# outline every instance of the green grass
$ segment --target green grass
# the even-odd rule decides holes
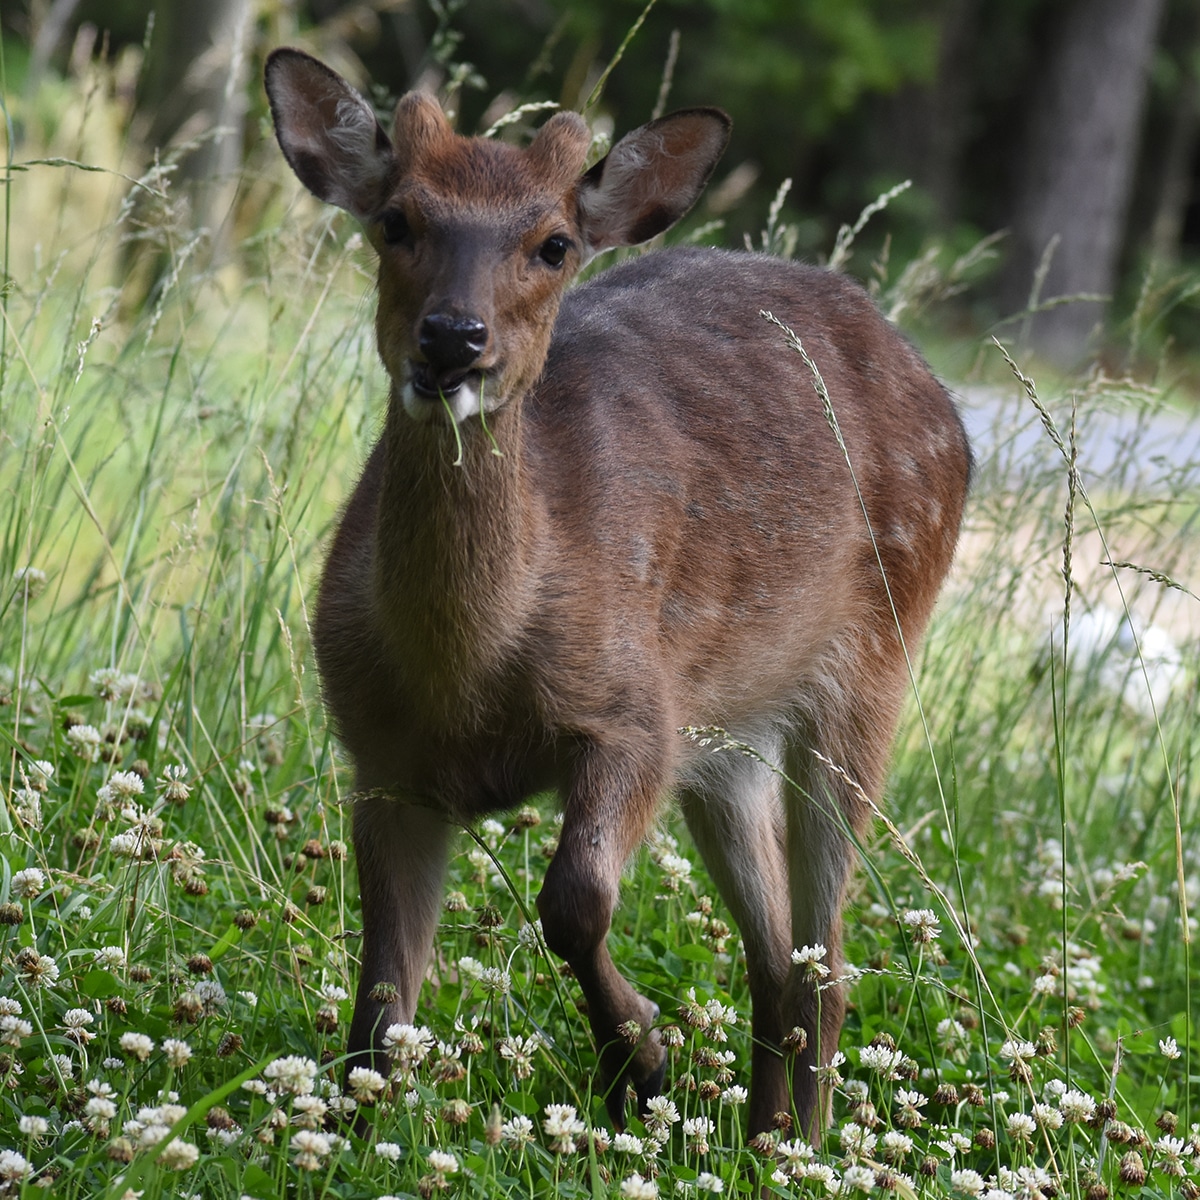
[[[924,724],[910,704],[881,820],[865,847],[847,919],[847,961],[855,966],[832,1129],[811,1153],[784,1130],[770,1144],[746,1145],[739,1089],[749,1084],[749,1007],[739,938],[674,819],[630,867],[611,941],[618,963],[664,1012],[676,1122],[614,1142],[589,1084],[596,1058],[573,984],[526,924],[556,829],[549,801],[463,833],[451,866],[448,902],[416,1020],[431,1032],[430,1052],[369,1109],[366,1138],[323,1133],[322,1108],[335,1108],[360,923],[348,829],[346,767],[325,725],[309,648],[308,609],[326,537],[381,418],[385,385],[371,336],[370,264],[349,223],[298,200],[267,171],[247,182],[260,214],[230,263],[211,269],[161,194],[149,213],[122,210],[123,179],[48,164],[9,174],[0,430],[0,908],[0,1177],[13,1193],[88,1196],[639,1196],[654,1178],[659,1194],[756,1193],[823,1196],[838,1178],[845,1191],[1089,1196],[1128,1192],[1194,1198],[1199,1177],[1195,962],[1183,930],[1200,897],[1195,599],[1144,573],[1100,566],[1103,558],[1134,562],[1194,588],[1198,469],[1151,462],[1135,437],[1122,452],[1139,481],[1087,474],[1088,422],[1105,405],[1152,411],[1162,389],[1081,379],[1081,489],[1069,485],[1070,392],[1043,397],[1066,453],[1044,432],[1032,454],[1020,430],[1043,420],[994,347],[980,353],[1012,409],[981,461],[958,567],[916,665]],[[1097,614],[1128,608],[1140,626],[1163,625],[1177,649],[1155,712],[1145,699],[1168,668],[1109,643]],[[16,157],[89,159],[113,113],[79,95],[78,145],[24,146]],[[150,243],[168,265],[164,284],[141,302],[123,263]],[[300,1093],[251,1084],[288,1055]],[[941,931],[928,941],[902,914],[926,909]]]

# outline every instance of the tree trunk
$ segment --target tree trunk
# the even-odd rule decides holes
[[[1082,294],[1107,297],[1112,293],[1137,154],[1148,67],[1164,0],[1074,0],[1064,14],[1032,101],[1011,226],[1012,241],[1003,292],[1009,307],[1022,310],[1033,295],[1043,304],[1057,298]],[[1107,301],[1099,299],[1060,304],[1030,318],[1034,349],[1064,366],[1077,364],[1107,312]]]
[[[151,43],[144,93],[139,105],[150,118],[149,144],[164,151],[189,141],[198,143],[181,157],[176,183],[184,189],[190,205],[192,226],[209,230],[212,258],[220,260],[228,240],[230,211],[242,162],[243,125],[247,114],[247,75],[251,12],[250,0],[206,0],[190,3],[161,0],[155,5],[156,24]]]

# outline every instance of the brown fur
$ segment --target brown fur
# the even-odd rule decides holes
[[[577,117],[556,116],[528,149],[454,136],[427,97],[402,100],[391,139],[371,131],[350,87],[312,59],[284,50],[270,59],[266,74],[281,145],[307,184],[361,217],[380,254],[378,345],[393,382],[385,429],[345,510],[321,583],[314,637],[328,707],[357,767],[355,839],[364,916],[363,971],[349,1043],[356,1060],[371,1059],[388,1023],[412,1019],[438,914],[448,827],[554,788],[565,806],[562,834],[538,901],[547,944],[571,964],[586,997],[613,1123],[623,1123],[627,1082],[644,1102],[662,1083],[664,1052],[651,1028],[657,1010],[618,974],[605,947],[621,871],[671,787],[746,941],[755,1033],[750,1129],[763,1130],[785,1109],[809,1132],[825,1111],[810,1067],[835,1051],[844,1005],[836,985],[818,995],[789,962],[792,948],[823,941],[835,974],[840,964],[840,909],[853,854],[846,830],[862,831],[869,817],[857,791],[813,756],[816,749],[877,797],[909,675],[897,626],[911,655],[952,559],[969,473],[969,449],[949,396],[855,284],[825,272],[762,256],[679,250],[641,257],[564,292],[589,250],[653,235],[691,206],[725,143],[727,120],[713,110],[691,110],[635,131],[581,179],[587,132]],[[469,323],[487,342],[470,369],[482,380],[493,446],[477,414],[461,420],[461,466],[449,421],[412,398],[430,319]],[[784,764],[798,792],[753,759],[704,751],[679,734],[681,726],[719,725]],[[823,374],[862,497],[823,412],[810,371],[760,309],[794,328]],[[779,1045],[794,1025],[807,1029],[808,1050],[786,1070]],[[648,1031],[632,1055],[616,1029],[631,1019]],[[401,211],[409,234],[390,245],[381,231]],[[561,266],[545,261],[543,250],[557,236],[569,242]],[[379,981],[397,985],[394,1002],[371,995]]]

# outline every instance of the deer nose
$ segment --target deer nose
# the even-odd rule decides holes
[[[419,349],[426,359],[436,370],[463,370],[472,366],[487,348],[488,327],[476,317],[435,312],[425,317],[421,323],[419,334]]]

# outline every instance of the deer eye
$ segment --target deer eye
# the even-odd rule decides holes
[[[411,230],[406,217],[399,209],[392,209],[384,212],[380,218],[380,226],[385,243],[392,245],[400,243],[410,238]]]
[[[562,265],[571,244],[566,237],[556,235],[549,238],[543,243],[538,252],[540,259],[549,266],[556,268]]]

